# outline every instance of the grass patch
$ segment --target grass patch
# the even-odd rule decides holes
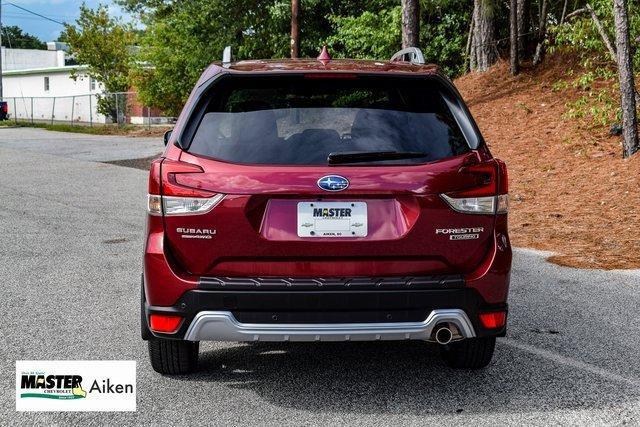
[[[138,136],[162,136],[171,126],[154,126],[149,129],[145,126],[108,124],[95,124],[92,126],[84,125],[74,125],[63,123],[52,123],[20,121],[16,122],[12,120],[0,121],[0,127],[14,127],[39,128],[52,131],[78,133],[96,135],[115,135]]]

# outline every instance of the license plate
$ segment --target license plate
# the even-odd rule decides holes
[[[366,237],[368,229],[367,222],[367,204],[363,202],[299,202],[297,205],[297,233],[299,237]]]

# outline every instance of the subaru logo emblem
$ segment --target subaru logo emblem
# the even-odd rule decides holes
[[[335,192],[345,190],[349,185],[349,181],[345,178],[341,176],[335,175],[330,175],[320,178],[317,182],[318,187],[323,190]]]

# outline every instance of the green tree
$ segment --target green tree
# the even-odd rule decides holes
[[[367,11],[351,15],[330,15],[331,35],[327,37],[326,42],[338,56],[362,59],[385,59],[401,48],[401,10],[396,1],[379,5],[386,7],[375,12]],[[426,61],[440,65],[446,73],[453,77],[464,73],[464,53],[471,13],[467,0],[437,0],[423,4],[421,8],[420,46]]]
[[[220,60],[222,51],[226,45],[232,45],[235,59],[280,58],[289,57],[289,40],[291,4],[290,0],[249,0],[242,2],[231,0],[196,0],[184,1],[140,0],[124,0],[119,2],[129,11],[139,14],[146,28],[145,34],[141,37],[141,49],[137,67],[133,73],[135,85],[140,91],[143,101],[174,115],[178,112],[203,69],[212,62]],[[360,16],[365,8],[385,10],[396,3],[392,0],[377,0],[363,1],[347,0],[339,2],[328,0],[305,0],[302,4],[300,27],[300,57],[315,57],[334,32],[340,17]],[[364,52],[353,50],[353,56],[373,58],[383,51],[388,58],[388,53],[399,49],[399,45],[391,47],[395,40],[387,41],[390,25],[398,26],[390,32],[399,34],[399,24],[389,19],[390,13],[384,12],[379,33],[385,47]],[[336,57],[349,53],[347,49],[341,48],[331,53]],[[357,29],[352,25],[348,30],[359,31],[364,35],[366,27]],[[346,44],[334,39],[336,46]],[[363,27],[370,22],[362,22]]]
[[[232,14],[237,18],[242,18],[237,9],[245,7],[243,2],[197,1],[190,1],[177,4],[152,14],[148,13],[142,17],[146,30],[140,39],[141,47],[137,65],[132,74],[134,86],[138,88],[142,101],[150,105],[163,109],[166,113],[176,115],[184,102],[197,79],[206,66],[216,60],[220,60],[224,45],[234,45],[234,56],[243,56],[243,47],[242,40],[246,34],[249,38],[256,33],[259,23],[255,22],[248,30],[240,20],[228,19]]]
[[[47,48],[46,43],[42,42],[39,38],[30,34],[26,33],[18,26],[2,26],[2,46],[7,47],[21,49],[37,49],[41,50]]]
[[[212,62],[220,60],[222,51],[226,45],[232,45],[235,59],[286,58],[290,52],[290,24],[291,0],[247,0],[240,2],[233,0],[118,0],[124,8],[140,17],[146,29],[140,40],[140,53],[133,76],[144,102],[172,114],[177,114],[201,72]],[[333,58],[387,59],[401,47],[401,12],[398,0],[345,0],[338,2],[331,0],[303,0],[301,4],[300,29],[300,56],[315,58],[323,44],[328,44]],[[464,52],[470,19],[469,0],[421,0],[420,15],[420,46],[427,61],[438,63],[453,77],[464,71]]]
[[[433,0],[422,7],[421,18],[421,25],[420,46],[427,62],[438,64],[451,77],[457,77],[465,72],[465,50],[472,11],[469,0]]]
[[[360,59],[383,59],[388,58],[401,47],[402,38],[401,29],[401,6],[382,10],[377,13],[366,11],[357,16],[342,16],[330,15],[330,21],[335,32],[327,38],[327,43],[336,56]]]
[[[194,0],[183,2],[167,3],[144,2],[144,6],[124,4],[132,10],[139,7],[145,10],[140,16],[147,29],[141,39],[141,47],[138,66],[133,73],[135,85],[139,90],[143,101],[174,115],[178,112],[200,74],[211,62],[220,60],[225,45],[232,45],[235,59],[289,57],[290,0],[249,0],[242,2],[231,0]],[[323,0],[310,0],[304,3],[301,20],[301,41],[300,52],[302,57],[317,56],[323,39],[330,33],[331,27],[325,16],[331,2]],[[156,4],[156,8],[148,8],[148,4]]]
[[[129,75],[134,58],[136,35],[131,25],[109,15],[107,7],[101,4],[94,11],[83,4],[80,8],[80,15],[75,24],[65,26],[64,37],[70,46],[70,53],[74,56],[77,63],[88,66],[87,74],[94,79],[102,83],[107,93],[128,91],[130,87]],[[124,110],[124,97],[122,97],[121,105],[116,106],[114,97],[108,96],[101,96],[98,101],[98,107],[100,112],[117,120],[116,113],[116,108]]]
[[[612,61],[610,54],[590,14],[584,6],[585,2],[581,2],[574,11],[574,15],[567,21],[562,24],[553,26],[550,30],[554,37],[554,47],[572,51],[582,57],[587,64],[594,61],[600,61],[604,63]],[[615,31],[612,4],[611,0],[593,0],[589,3],[603,26],[603,30],[612,43],[615,38]],[[640,35],[640,7],[632,1],[629,5],[630,32],[631,40],[637,40]],[[640,50],[635,50],[633,57],[635,68],[640,67]]]

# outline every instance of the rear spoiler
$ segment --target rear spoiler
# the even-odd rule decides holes
[[[415,64],[425,64],[424,56],[420,49],[416,47],[409,47],[394,53],[390,59],[391,62],[400,61],[404,61],[409,62]],[[222,62],[223,66],[228,66],[232,61],[232,51],[231,46],[225,46],[223,53]]]
[[[393,54],[390,60],[391,62],[400,61],[404,61],[420,65],[425,64],[424,56],[420,49],[416,47],[410,47],[400,50]]]

